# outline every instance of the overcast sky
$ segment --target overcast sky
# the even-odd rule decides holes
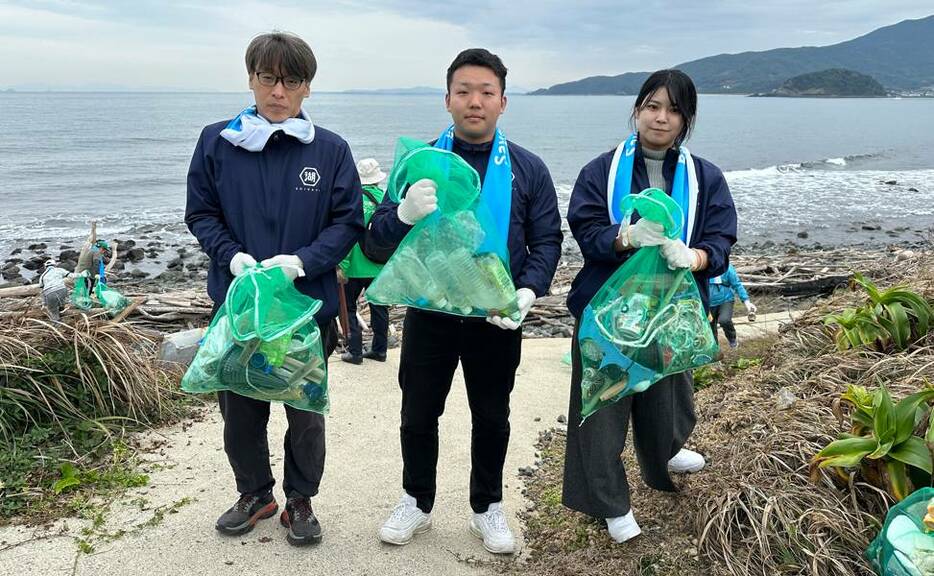
[[[534,89],[591,75],[652,70],[711,55],[806,45],[828,45],[863,35],[879,27],[934,14],[932,0],[746,0],[696,1],[563,0],[559,1],[355,0],[257,2],[248,0],[202,2],[49,0],[30,2],[0,2],[0,87],[124,87],[134,89],[200,89],[234,91],[247,88],[242,55],[252,36],[275,28],[294,32],[310,42],[320,66],[312,89],[325,90],[427,86],[443,88],[445,69],[459,50],[480,45],[500,55],[509,69],[508,85]]]

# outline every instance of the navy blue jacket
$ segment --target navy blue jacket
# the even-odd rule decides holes
[[[188,171],[185,222],[211,260],[208,278],[208,294],[217,305],[224,301],[232,276],[229,270],[230,261],[237,252],[245,252],[259,261],[281,254],[296,254],[303,262],[305,277],[296,280],[295,285],[301,292],[324,302],[315,319],[323,326],[338,314],[338,298],[335,268],[361,236],[364,229],[361,186],[348,143],[335,134],[316,125],[314,140],[307,145],[281,131],[272,135],[262,151],[251,152],[231,144],[219,135],[228,122],[220,122],[203,128]]]
[[[513,176],[511,211],[507,245],[510,257],[509,263],[515,288],[529,288],[539,297],[547,294],[559,260],[563,235],[561,230],[556,191],[548,169],[539,157],[508,140]],[[365,241],[370,250],[382,252],[393,250],[412,227],[402,222],[397,215],[397,205],[387,193],[370,222]],[[482,181],[485,176],[492,143],[470,144],[455,137],[453,150],[478,172]]]
[[[622,263],[635,253],[634,249],[617,253],[613,245],[621,227],[610,223],[607,207],[607,180],[614,149],[599,156],[582,168],[571,195],[567,217],[570,229],[582,252],[584,265],[574,280],[568,296],[568,309],[579,319],[590,300]],[[689,246],[706,250],[709,257],[707,269],[693,273],[706,308],[708,299],[708,279],[721,274],[727,269],[731,247],[736,242],[737,220],[735,208],[728,186],[720,169],[704,159],[693,156],[698,182],[698,203],[695,224]],[[634,162],[631,192],[636,194],[650,187],[641,148],[638,146]],[[663,164],[663,174],[669,195],[679,153],[672,148],[667,154]],[[639,219],[635,212],[632,218],[633,223]]]

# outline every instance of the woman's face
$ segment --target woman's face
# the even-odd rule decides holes
[[[677,107],[671,103],[667,88],[661,87],[647,97],[643,102],[641,108],[636,109],[635,116],[637,129],[642,146],[654,150],[666,150],[672,146],[680,134],[684,125],[684,119]]]

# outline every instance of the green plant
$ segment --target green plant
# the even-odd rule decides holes
[[[850,385],[835,406],[835,411],[841,419],[840,405],[844,402],[850,405],[851,430],[829,444],[812,458],[812,479],[818,468],[861,468],[868,482],[888,491],[899,502],[913,490],[911,485],[926,481],[929,485],[934,465],[929,447],[934,438],[934,432],[929,424],[926,438],[916,435],[915,431],[924,418],[928,405],[934,398],[934,388],[928,387],[893,404],[892,399],[885,386],[871,392],[860,386]],[[912,481],[920,476],[921,480]]]
[[[926,299],[903,286],[897,286],[881,291],[874,284],[859,273],[855,273],[853,279],[854,283],[864,288],[868,295],[868,301],[862,306],[855,308],[848,308],[837,314],[830,314],[824,320],[824,325],[837,325],[834,340],[839,350],[845,350],[850,348],[873,347],[879,351],[885,351],[889,349],[902,350],[928,333],[934,309]]]

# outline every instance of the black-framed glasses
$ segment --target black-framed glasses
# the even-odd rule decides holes
[[[256,78],[261,85],[267,87],[273,87],[280,81],[281,81],[286,90],[293,91],[299,89],[304,82],[304,79],[292,76],[279,76],[269,73],[261,72],[263,73],[256,73]]]

